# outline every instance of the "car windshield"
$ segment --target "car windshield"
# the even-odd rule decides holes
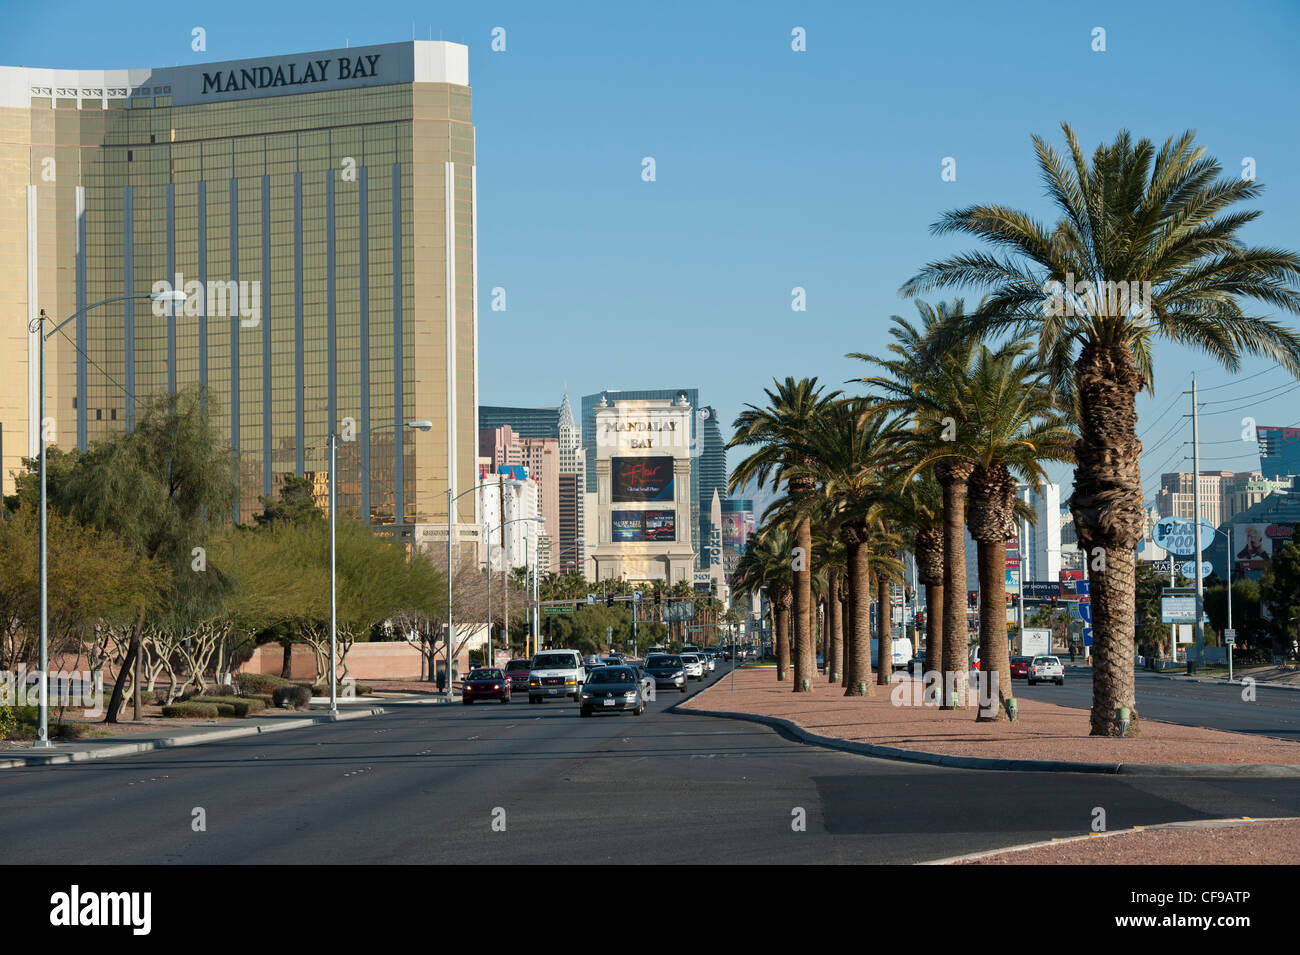
[[[633,672],[628,667],[611,667],[593,670],[588,679],[588,684],[613,684],[634,682],[635,678]]]
[[[530,668],[530,661],[528,660],[517,659],[509,661],[506,667],[507,670],[526,670]]]
[[[471,681],[502,679],[502,672],[498,669],[481,668],[472,670],[468,676]]]
[[[698,662],[698,657],[693,653],[682,653],[681,656],[682,659],[689,663]]]
[[[573,654],[541,654],[534,658],[532,665],[532,669],[565,668],[574,668],[576,664]]]
[[[646,663],[647,667],[680,667],[682,663],[681,657],[670,655],[656,655],[647,659]]]

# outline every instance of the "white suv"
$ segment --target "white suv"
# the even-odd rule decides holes
[[[1028,685],[1033,686],[1040,682],[1053,682],[1060,686],[1064,686],[1064,670],[1061,661],[1056,656],[1037,656],[1032,659],[1028,672]]]
[[[550,650],[538,653],[533,659],[531,664],[528,685],[529,703],[540,703],[549,698],[569,697],[576,701],[580,698],[581,689],[586,680],[586,671],[581,655],[574,650]]]

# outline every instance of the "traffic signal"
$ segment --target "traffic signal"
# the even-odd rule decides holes
[[[575,601],[574,608],[575,612],[579,611],[583,605],[583,601]]]
[[[972,591],[974,590],[968,592],[968,608],[976,608],[978,596],[978,591]]]
[[[656,606],[660,606],[662,602],[662,595],[660,590],[656,588],[654,592],[654,602]]]
[[[611,593],[607,596],[606,603],[607,607],[613,608],[615,604],[615,596]]]

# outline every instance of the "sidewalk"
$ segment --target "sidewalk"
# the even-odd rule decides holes
[[[1090,737],[1089,711],[1021,698],[1018,721],[976,722],[977,696],[972,692],[967,710],[946,710],[920,705],[920,682],[899,674],[891,687],[874,686],[872,697],[844,697],[843,690],[819,678],[810,694],[793,694],[790,681],[778,682],[772,670],[738,671],[733,692],[730,675],[679,705],[686,712],[746,719],[782,728],[800,740],[860,754],[909,760],[956,767],[1004,770],[1211,776],[1300,777],[1300,743],[1142,719],[1141,736],[1134,738]]]
[[[46,749],[35,749],[30,746],[0,749],[0,769],[53,765],[107,758],[306,728],[332,722],[357,719],[384,714],[394,705],[444,703],[442,697],[407,697],[389,702],[388,706],[374,706],[371,701],[340,701],[340,711],[335,718],[328,713],[328,698],[322,700],[325,711],[321,712],[320,700],[313,699],[313,709],[302,713],[290,713],[214,721],[170,721],[166,724],[143,727],[139,733],[127,732],[113,737],[59,742]]]

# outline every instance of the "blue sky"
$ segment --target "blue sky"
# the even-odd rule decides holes
[[[809,4],[487,4],[225,3],[197,8],[140,0],[126,9],[78,1],[39,6],[4,3],[0,63],[52,67],[139,67],[204,62],[409,39],[443,38],[468,44],[478,142],[481,400],[486,404],[554,405],[566,385],[572,397],[602,389],[696,386],[727,423],[776,376],[816,376],[835,387],[866,370],[844,353],[882,349],[891,314],[916,315],[896,290],[921,264],[974,244],[930,235],[928,226],[945,210],[976,202],[1002,202],[1050,219],[1029,141],[1035,132],[1061,144],[1060,121],[1073,124],[1088,151],[1124,127],[1158,142],[1189,127],[1231,176],[1252,156],[1265,191],[1245,238],[1256,245],[1300,248],[1300,129],[1294,121],[1300,77],[1300,4],[1258,2],[1046,3]],[[1257,467],[1254,446],[1240,441],[1243,416],[1282,426],[1300,421],[1300,389],[1269,362],[1251,361],[1231,376],[1204,355],[1168,346],[1157,351],[1156,395],[1140,397],[1144,484],[1150,498],[1162,471],[1179,469],[1191,372],[1205,390],[1202,468]],[[207,53],[190,51],[190,30],[199,25],[207,32]],[[791,289],[806,288],[807,312],[791,312]],[[507,311],[487,307],[493,287],[506,289]],[[791,51],[792,28],[806,29],[807,52]],[[493,27],[506,30],[506,51],[491,51]],[[941,181],[943,158],[956,159],[956,181]],[[656,182],[642,181],[642,159],[655,159]],[[1105,29],[1106,52],[1092,51],[1094,27]],[[53,10],[65,28],[49,30]]]

